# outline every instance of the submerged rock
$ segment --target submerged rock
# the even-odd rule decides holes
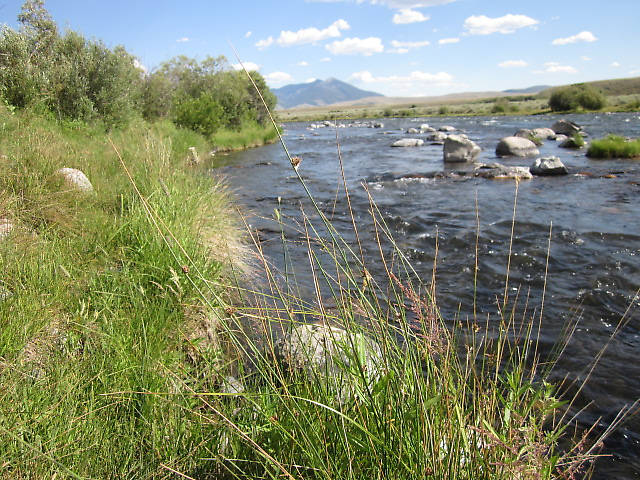
[[[64,178],[66,184],[70,187],[77,190],[85,192],[93,192],[93,187],[91,183],[85,174],[81,170],[70,168],[65,167],[58,170],[56,173]]]
[[[478,155],[481,151],[480,147],[472,141],[465,137],[460,135],[449,135],[444,142],[443,156],[445,162],[472,162]]]
[[[406,139],[402,139],[398,140],[391,144],[391,147],[409,147],[422,146],[425,142],[421,139],[416,139],[404,138]]]
[[[496,148],[496,156],[515,156],[520,157],[535,156],[539,154],[537,147],[532,141],[524,138],[512,136],[510,137],[505,137],[501,139]]]
[[[528,167],[516,166],[508,166],[498,163],[492,163],[490,164],[479,164],[474,171],[474,176],[490,179],[507,179],[524,180],[531,179],[532,175]]]
[[[530,167],[530,172],[534,175],[543,176],[560,175],[564,175],[568,174],[568,170],[564,164],[561,161],[559,157],[553,156],[551,157],[545,157],[536,159],[534,163]]]

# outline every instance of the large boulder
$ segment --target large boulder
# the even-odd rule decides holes
[[[516,166],[508,166],[498,163],[491,163],[489,164],[479,164],[474,171],[474,176],[490,179],[504,179],[527,180],[532,178],[532,175],[528,167]]]
[[[458,135],[449,135],[444,142],[443,154],[444,156],[444,162],[472,162],[478,155],[481,151],[481,149],[477,144],[465,137]]]
[[[421,139],[416,139],[404,138],[406,139],[402,139],[398,140],[391,144],[391,147],[409,147],[422,146],[425,142]]]
[[[56,173],[64,178],[65,183],[70,187],[77,190],[84,192],[93,192],[93,187],[91,183],[85,174],[81,171],[77,169],[64,167],[58,170]]]
[[[563,175],[568,174],[568,170],[558,157],[554,156],[550,157],[537,158],[534,163],[530,167],[530,172],[534,175],[540,176]]]
[[[582,127],[570,121],[562,119],[553,124],[551,128],[556,134],[561,134],[566,135],[570,137],[581,131]]]
[[[512,136],[510,137],[506,137],[501,139],[496,148],[496,155],[501,157],[508,156],[526,157],[540,155],[536,145],[530,140],[519,137]]]
[[[547,128],[536,128],[532,130],[532,132],[533,136],[541,139],[544,140],[554,139],[556,134],[553,129]]]
[[[366,378],[372,380],[378,377],[382,366],[382,352],[378,343],[361,333],[352,333],[340,328],[317,324],[304,324],[294,328],[280,340],[276,343],[276,353],[285,366],[291,370],[304,372],[313,378],[328,378],[345,377],[345,375],[359,375],[359,372],[364,372]]]
[[[438,131],[439,130],[441,132],[452,132],[456,130],[456,128],[452,126],[446,125],[439,127]]]

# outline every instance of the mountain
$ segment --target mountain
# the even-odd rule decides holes
[[[326,80],[317,80],[308,83],[287,85],[280,88],[272,89],[278,100],[278,107],[286,109],[301,106],[316,106],[329,105],[334,103],[354,101],[362,98],[378,96],[383,96],[375,92],[361,90],[347,83],[334,78],[330,78]]]
[[[503,93],[514,94],[536,94],[547,89],[552,87],[547,85],[537,85],[526,88],[516,89],[512,89],[504,90]]]

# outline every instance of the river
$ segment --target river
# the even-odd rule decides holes
[[[539,307],[544,283],[549,228],[553,224],[541,345],[551,349],[567,321],[579,320],[574,336],[560,362],[557,377],[584,378],[586,367],[610,337],[629,305],[630,323],[614,338],[591,379],[579,396],[581,406],[593,402],[579,420],[582,426],[591,425],[601,417],[599,426],[604,428],[622,407],[640,399],[640,299],[633,297],[640,286],[640,160],[589,160],[582,151],[561,149],[555,141],[547,141],[540,148],[541,156],[558,155],[571,173],[563,177],[535,177],[519,183],[509,288],[529,292],[531,308]],[[523,128],[550,127],[559,117],[543,115],[535,116],[381,119],[384,128],[349,127],[337,129],[355,216],[365,232],[370,225],[369,201],[362,183],[367,185],[401,249],[410,257],[416,270],[427,282],[431,278],[438,235],[437,290],[439,306],[447,318],[469,314],[473,301],[473,283],[477,227],[476,210],[479,215],[479,263],[477,301],[480,312],[493,312],[504,287],[514,204],[515,182],[451,174],[465,167],[444,165],[441,145],[390,149],[390,143],[400,138],[427,138],[428,134],[408,135],[406,129],[428,122],[433,128],[451,124],[483,148],[478,161],[530,166],[532,159],[497,159],[494,152],[499,139]],[[280,229],[273,219],[274,208],[280,208],[285,218],[300,218],[300,205],[310,212],[311,207],[279,144],[223,156],[216,171],[227,176],[251,226],[259,232],[267,255],[277,264],[282,260]],[[333,211],[337,188],[341,179],[336,150],[336,128],[309,129],[309,123],[285,124],[285,140],[291,153],[303,158],[299,170],[323,211]],[[640,479],[640,415],[633,416],[607,439],[604,453],[611,455],[598,461],[595,478]],[[583,126],[591,140],[612,133],[640,138],[640,113],[572,115],[564,117]],[[292,249],[298,282],[312,294],[305,250]],[[353,242],[345,201],[338,200],[333,218],[336,226]],[[362,238],[365,255],[377,255],[378,248],[373,238]]]

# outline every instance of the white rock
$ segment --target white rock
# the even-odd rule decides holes
[[[402,139],[398,140],[391,144],[391,147],[409,147],[422,146],[425,142],[421,139],[416,139],[404,138],[406,139]]]
[[[91,183],[85,174],[81,171],[77,169],[69,168],[65,167],[58,170],[56,173],[60,175],[64,178],[65,182],[68,186],[83,192],[93,192],[93,187]]]

